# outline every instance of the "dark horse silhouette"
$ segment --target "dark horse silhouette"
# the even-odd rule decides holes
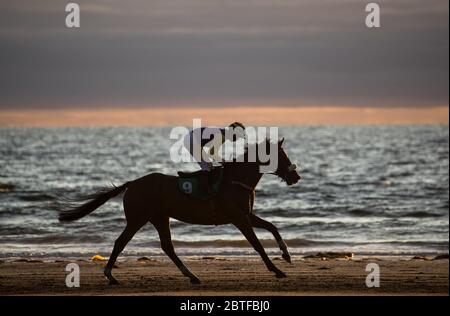
[[[286,245],[275,226],[253,214],[253,205],[255,197],[254,189],[262,176],[259,167],[263,164],[257,157],[256,162],[248,162],[248,149],[242,162],[232,161],[224,163],[223,176],[221,188],[217,195],[209,200],[195,199],[179,191],[178,186],[178,177],[159,173],[153,173],[110,189],[105,189],[84,199],[90,201],[80,206],[62,210],[59,215],[60,221],[71,221],[84,217],[102,205],[108,200],[126,190],[123,199],[124,210],[127,222],[125,229],[115,242],[114,247],[104,271],[104,274],[112,285],[119,283],[113,276],[111,272],[117,257],[139,229],[143,227],[147,222],[151,222],[158,231],[162,248],[183,274],[193,283],[200,283],[199,279],[188,269],[175,253],[171,238],[169,219],[171,217],[181,221],[194,224],[213,225],[233,224],[238,228],[262,258],[269,271],[274,272],[277,278],[285,278],[285,274],[275,266],[269,258],[254,232],[253,227],[266,229],[272,233],[281,249],[283,259],[290,263],[291,259]],[[289,159],[282,146],[284,138],[278,142],[278,167],[274,173],[289,185],[297,183],[300,179],[295,167]],[[251,145],[256,152],[262,143]],[[267,149],[270,141],[266,140]]]

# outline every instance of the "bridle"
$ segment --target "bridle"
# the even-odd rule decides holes
[[[291,164],[288,168],[288,172],[291,172],[296,170],[297,169],[297,165],[295,164]]]
[[[285,179],[288,174],[289,173],[294,171],[297,169],[297,165],[295,163],[291,163],[287,168],[285,173],[283,175],[279,174],[278,169],[275,172],[271,173],[279,177],[285,181],[287,180]],[[237,185],[254,194],[255,188],[245,183],[238,181],[232,180],[230,184]],[[281,152],[283,148],[279,148],[277,152]]]
[[[231,185],[232,184],[238,185],[249,191],[253,193],[255,190],[256,189],[244,183],[239,181],[233,181],[235,180],[231,181]]]
[[[278,168],[273,174],[278,176],[284,180],[285,182],[285,179],[284,179],[288,174],[289,173],[295,171],[297,169],[297,165],[295,163],[291,163],[287,168],[285,173],[280,175],[279,170]],[[278,152],[281,152],[282,150],[282,148],[280,148],[279,147]]]

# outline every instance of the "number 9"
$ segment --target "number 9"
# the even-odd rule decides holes
[[[192,183],[188,181],[187,181],[182,184],[182,187],[185,193],[191,194],[192,192]]]

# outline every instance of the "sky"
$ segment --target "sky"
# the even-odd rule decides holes
[[[0,6],[0,111],[53,110],[58,114],[67,109],[89,110],[106,109],[123,110],[139,108],[149,109],[202,107],[224,109],[255,107],[288,108],[293,107],[374,109],[391,108],[419,108],[432,110],[437,107],[448,109],[449,92],[449,4],[447,0],[411,0],[377,1],[381,8],[381,28],[367,28],[365,24],[365,5],[370,1],[352,0],[240,0],[164,0],[160,1],[144,0],[77,1],[81,9],[81,28],[71,30],[65,26],[65,5],[69,2],[58,0],[2,0]]]

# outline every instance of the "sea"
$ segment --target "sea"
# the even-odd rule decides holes
[[[288,186],[274,175],[264,175],[256,190],[255,213],[277,226],[293,255],[305,255],[320,252],[350,252],[363,256],[396,256],[433,255],[449,252],[449,125],[377,126],[292,126],[280,128],[279,135],[285,138],[284,147],[291,160],[297,163],[302,178],[296,185]],[[120,196],[110,201],[88,216],[76,222],[60,224],[55,207],[59,199],[92,193],[112,183],[117,185],[153,172],[161,172],[175,175],[178,170],[191,171],[197,168],[196,163],[175,163],[170,158],[170,149],[175,141],[169,137],[172,127],[81,127],[77,128],[0,128],[0,258],[29,257],[43,258],[109,256],[115,241],[126,225]],[[254,251],[233,225],[213,226],[194,225],[171,220],[172,237],[178,254],[192,256],[217,255],[255,255]],[[122,256],[164,256],[154,226],[149,223],[139,231],[125,249]],[[256,233],[271,256],[279,255],[280,251],[269,232],[257,229]]]

